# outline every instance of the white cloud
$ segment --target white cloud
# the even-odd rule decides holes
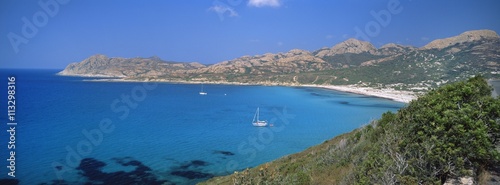
[[[335,37],[332,35],[326,35],[326,37],[324,38],[329,39],[333,39]]]
[[[269,6],[274,7],[278,7],[282,5],[281,0],[249,0],[248,5],[249,6],[260,7]]]
[[[421,40],[426,41],[430,39],[427,37],[421,37]]]
[[[284,43],[280,41],[281,42],[277,42],[278,47],[279,46],[283,46],[284,44]]]
[[[234,9],[227,6],[221,5],[214,5],[207,10],[212,11],[218,14],[221,18],[225,16],[223,15],[227,12],[229,13],[229,17],[234,17],[238,16],[238,14]]]

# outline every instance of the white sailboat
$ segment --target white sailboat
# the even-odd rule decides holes
[[[254,116],[254,118],[252,122],[253,126],[262,127],[267,126],[267,121],[259,120],[259,108],[257,108],[257,110]]]
[[[201,95],[207,95],[207,93],[203,91],[203,85],[202,83],[201,90],[199,93]]]

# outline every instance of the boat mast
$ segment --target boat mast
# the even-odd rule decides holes
[[[257,109],[257,122],[259,122],[259,106]]]
[[[253,119],[253,123],[255,123],[259,121],[259,108],[257,108],[257,110],[255,114]]]

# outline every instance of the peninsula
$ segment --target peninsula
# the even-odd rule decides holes
[[[500,38],[496,32],[489,30],[474,30],[465,32],[457,36],[435,40],[420,48],[389,43],[379,48],[374,47],[371,43],[355,39],[350,39],[330,47],[326,47],[313,51],[294,49],[284,53],[269,53],[252,56],[243,56],[238,58],[209,65],[193,62],[181,62],[165,61],[157,57],[143,58],[131,58],[109,57],[100,54],[91,56],[83,61],[69,64],[59,75],[102,77],[114,77],[110,81],[149,81],[183,83],[208,83],[244,85],[249,84],[319,87],[392,99],[397,101],[408,102],[416,97],[416,95],[447,83],[458,81],[480,74],[489,79],[500,79]]]

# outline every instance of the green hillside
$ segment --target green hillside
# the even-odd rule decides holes
[[[482,184],[490,179],[488,170],[499,165],[500,159],[499,145],[500,133],[500,98],[491,98],[491,89],[482,77],[475,77],[464,81],[452,83],[430,91],[407,105],[396,113],[386,112],[380,120],[374,121],[366,126],[339,136],[299,153],[283,157],[281,159],[223,177],[216,177],[201,184],[441,184],[450,179],[468,176],[474,178],[474,182]]]

